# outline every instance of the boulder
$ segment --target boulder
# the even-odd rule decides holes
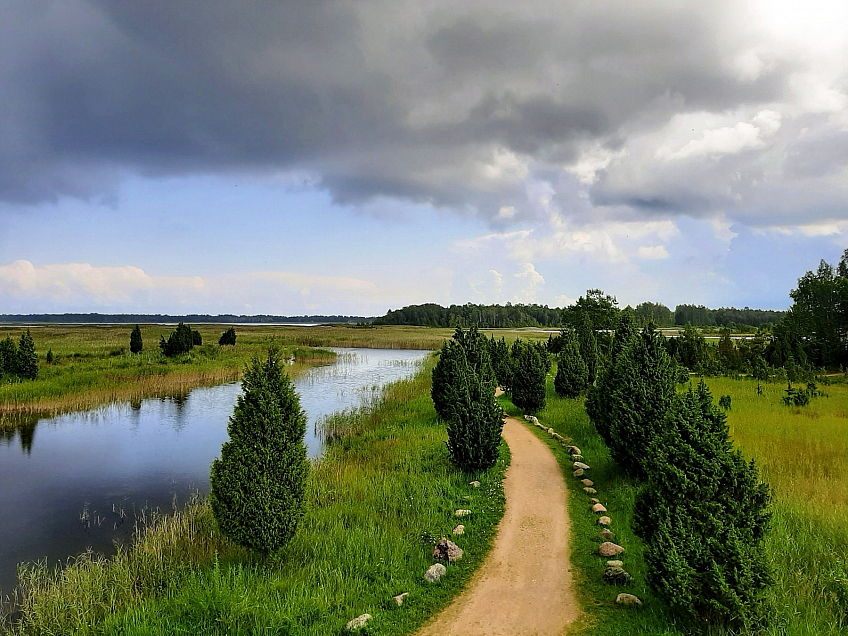
[[[586,487],[590,487],[594,486],[594,482],[592,480],[588,479],[581,479],[581,483]]]
[[[591,508],[592,512],[597,513],[602,513],[607,512],[607,510],[603,504],[599,503],[595,504],[593,504]]]
[[[603,526],[607,526],[611,525],[611,521],[610,517],[606,516],[601,516],[598,520],[598,524]]]
[[[573,468],[576,469],[581,469],[585,471],[586,470],[590,469],[590,466],[589,466],[584,463],[578,461],[573,463]]]
[[[348,622],[345,627],[349,631],[354,631],[362,628],[370,621],[372,617],[368,614],[363,614]]]
[[[440,563],[436,563],[428,568],[424,575],[425,580],[432,583],[438,581],[446,572],[446,567]]]
[[[642,604],[641,600],[634,595],[625,593],[620,593],[616,598],[616,603],[621,605],[630,606],[641,606]]]
[[[574,454],[578,454],[578,455],[582,454],[580,449],[576,446],[572,445],[573,446],[569,446],[567,450],[571,453]]]
[[[599,501],[598,499],[593,497],[594,498],[590,498],[590,503],[593,504],[599,503]]]
[[[581,477],[584,473],[583,469],[577,469],[573,471],[573,475],[576,477]]]
[[[619,566],[609,566],[604,570],[603,579],[606,583],[614,585],[629,585],[632,581],[632,576]]]
[[[464,533],[464,525],[460,524],[461,525],[457,525],[452,531],[452,535],[463,535]]]
[[[571,460],[574,461],[581,461],[583,460],[583,456],[582,455],[578,455],[574,454],[572,455],[571,456]]]
[[[479,488],[481,486],[481,482],[475,480],[471,482],[470,481],[469,485],[475,488]]]
[[[610,560],[606,562],[606,566],[609,567],[623,567],[623,562],[619,560]]]
[[[553,428],[549,427],[545,429],[550,435],[553,435],[555,432]]]
[[[392,597],[398,606],[402,605],[404,601],[405,597],[409,595],[409,592],[405,592],[396,596]]]
[[[599,552],[600,556],[607,557],[613,557],[617,556],[625,551],[625,549],[618,545],[611,542],[604,542],[600,544],[598,552]]]
[[[458,509],[454,512],[455,516],[460,517],[466,516],[472,514],[472,511],[468,509]]]
[[[604,541],[611,541],[616,538],[614,533],[608,529],[605,528],[599,532],[599,537]]]
[[[583,489],[586,494],[592,495],[597,494],[597,490],[591,487],[584,487]]]
[[[453,542],[444,537],[442,537],[434,547],[433,556],[434,559],[443,561],[454,562],[462,559],[463,551]]]
[[[555,432],[551,433],[552,437],[560,441],[563,441],[563,437],[559,434]]]

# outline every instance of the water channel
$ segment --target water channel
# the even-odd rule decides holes
[[[156,509],[168,511],[184,502],[194,492],[209,492],[209,467],[227,438],[226,425],[241,388],[238,382],[193,390],[182,398],[148,399],[133,405],[122,402],[90,411],[44,418],[0,439],[0,598],[9,594],[17,583],[16,563],[46,559],[53,565],[89,548],[105,554],[115,553],[114,541],[125,542],[131,536],[137,517]],[[314,430],[315,423],[330,413],[357,407],[378,398],[383,385],[412,375],[428,351],[337,348],[336,363],[311,369],[293,381],[309,419],[306,440],[310,457],[319,456],[323,443]]]

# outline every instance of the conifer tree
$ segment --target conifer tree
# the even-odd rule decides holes
[[[15,373],[22,379],[26,379],[33,380],[37,378],[38,372],[38,361],[34,343],[28,328],[25,333],[21,334],[17,349],[17,355]]]
[[[236,343],[236,333],[234,327],[231,327],[224,331],[218,341],[219,346],[229,345],[234,346]]]
[[[139,353],[143,348],[143,344],[142,335],[139,326],[135,324],[135,326],[131,333],[130,340],[130,350],[132,354]]]
[[[544,408],[546,397],[546,380],[547,366],[540,354],[538,348],[531,343],[516,338],[511,350],[511,356],[513,360],[512,399],[514,405],[527,412],[534,413]]]
[[[572,331],[567,333],[563,333],[561,347],[558,359],[557,371],[554,381],[555,392],[562,397],[576,398],[588,387],[588,370],[579,351],[578,344]]]
[[[649,585],[671,605],[680,609],[701,624],[726,625],[747,630],[758,619],[762,594],[771,579],[762,543],[771,517],[767,509],[770,498],[768,486],[760,481],[754,461],[746,462],[739,451],[733,449],[724,415],[716,406],[702,381],[697,390],[676,396],[645,454],[644,461],[649,466],[647,487],[636,497],[635,530],[645,541]]]
[[[452,339],[444,343],[440,351],[439,358],[432,372],[431,394],[437,414],[445,421],[449,420],[459,398],[457,392],[460,382],[464,360],[480,377],[493,394],[496,387],[496,381],[489,356],[487,339],[473,326],[466,331],[458,326]]]
[[[0,341],[0,376],[7,375],[15,375],[17,368],[17,346],[9,335],[4,340]]]
[[[300,407],[299,398],[288,376],[283,370],[279,352],[272,348],[264,361],[254,358],[249,365],[242,381],[243,394],[239,397],[228,425],[229,441],[222,446],[221,457],[213,461],[211,468],[211,506],[221,531],[235,542],[264,554],[274,553],[292,538],[305,509],[304,496],[309,465],[305,446],[306,416]]]
[[[597,378],[599,354],[596,337],[592,323],[589,320],[588,316],[584,316],[584,320],[579,331],[579,349],[588,370],[588,381],[590,385],[594,384]]]

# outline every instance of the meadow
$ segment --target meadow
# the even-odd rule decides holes
[[[283,634],[339,634],[347,621],[365,612],[374,616],[368,633],[408,634],[449,602],[484,559],[503,511],[502,477],[509,460],[509,450],[502,444],[499,461],[490,471],[467,473],[455,469],[447,457],[445,425],[437,421],[429,395],[431,361],[414,378],[391,385],[375,407],[347,414],[352,424],[334,423],[334,440],[321,460],[313,463],[308,488],[308,510],[293,540],[281,552],[263,561],[230,543],[218,533],[207,502],[200,500],[141,529],[133,547],[108,560],[85,554],[59,572],[34,564],[21,571],[22,593],[18,622],[8,630],[13,634]],[[425,583],[423,573],[431,565],[433,544],[459,523],[453,512],[458,508],[470,508],[474,513],[462,519],[466,534],[455,539],[465,551],[464,559],[448,566],[448,573],[435,584]],[[400,607],[391,598],[402,592],[410,592]],[[475,478],[483,484],[477,489],[468,484]]]
[[[323,347],[351,347],[434,350],[453,334],[453,330],[421,327],[332,325],[311,327],[268,325],[237,326],[237,344],[233,346],[217,346],[218,339],[227,326],[210,324],[191,325],[201,333],[204,344],[185,354],[169,358],[161,354],[158,347],[159,338],[175,329],[172,325],[145,324],[141,326],[144,343],[144,350],[136,355],[129,352],[130,325],[56,325],[31,327],[39,362],[38,380],[15,383],[0,383],[0,430],[16,428],[25,416],[42,416],[87,409],[117,401],[137,402],[146,397],[183,395],[193,388],[238,380],[251,356],[264,355],[272,341],[284,348],[284,355],[295,359],[294,374],[308,366],[333,362],[334,354]],[[533,339],[545,339],[549,334],[531,330],[486,331],[511,340],[518,336]],[[0,340],[9,336],[16,341],[25,327],[0,325]],[[53,352],[53,364],[46,364],[47,351]]]
[[[761,471],[761,478],[771,485],[773,496],[771,529],[766,542],[766,554],[775,579],[765,598],[767,621],[761,633],[777,636],[845,634],[848,629],[848,411],[848,385],[843,383],[820,387],[830,396],[815,398],[808,407],[792,408],[782,405],[784,384],[764,383],[762,395],[756,393],[757,382],[749,379],[707,378],[715,401],[722,395],[731,395],[732,405],[727,415],[732,437],[747,458],[754,458]],[[588,497],[572,474],[571,460],[559,445],[540,433],[558,457],[570,488],[570,510],[572,525],[572,563],[575,567],[575,585],[585,614],[572,633],[606,636],[640,634],[678,635],[702,632],[679,618],[647,587],[642,544],[632,531],[633,508],[637,487],[611,460],[607,449],[584,412],[583,399],[559,399],[549,381],[546,409],[538,415],[541,422],[570,438],[582,451],[600,500],[609,509],[616,542],[627,549],[622,561],[635,580],[628,588],[611,587],[601,580],[606,559],[597,556],[599,526],[590,510]],[[637,610],[615,606],[614,599],[621,590],[633,593],[645,603]],[[715,629],[706,633],[729,636],[732,631]]]

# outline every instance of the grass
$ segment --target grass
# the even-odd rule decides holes
[[[184,394],[196,386],[209,386],[239,379],[248,360],[255,355],[263,355],[271,341],[281,344],[300,364],[313,364],[332,361],[333,354],[319,348],[332,346],[401,349],[435,349],[451,336],[453,330],[399,326],[374,327],[330,326],[308,327],[260,325],[237,326],[237,345],[220,347],[216,343],[226,326],[209,324],[191,325],[201,332],[205,344],[184,355],[170,358],[161,355],[158,348],[159,337],[173,331],[173,326],[150,324],[141,326],[145,349],[135,356],[128,351],[131,325],[100,325],[40,326],[31,328],[39,360],[39,379],[29,382],[0,384],[0,430],[18,428],[21,414],[42,416],[87,409],[116,401],[138,401],[147,397]],[[547,338],[547,334],[529,331],[503,330],[505,337]],[[0,339],[10,336],[16,341],[24,328],[1,326]],[[54,364],[46,364],[45,358],[49,349],[54,353]]]
[[[831,397],[816,398],[807,408],[786,408],[780,401],[783,385],[765,384],[763,396],[756,395],[756,381],[714,378],[707,381],[716,400],[725,393],[733,398],[728,420],[734,441],[748,458],[753,457],[773,490],[773,518],[765,552],[776,576],[765,600],[770,621],[762,633],[777,636],[845,634],[848,629],[848,506],[846,499],[848,454],[848,385],[822,387]],[[613,463],[603,442],[586,416],[582,401],[558,398],[548,383],[547,408],[537,415],[541,422],[572,438],[592,468],[586,475],[595,482],[599,500],[609,509],[617,542],[626,548],[623,560],[635,583],[627,588],[614,588],[601,580],[606,559],[597,556],[599,526],[589,508],[589,498],[572,474],[571,461],[559,445],[541,431],[536,433],[550,445],[560,463],[569,486],[569,509],[572,525],[572,559],[576,589],[584,616],[571,633],[605,636],[640,634],[683,635],[693,631],[647,587],[642,544],[631,530],[636,485]],[[614,598],[622,590],[636,594],[645,604],[636,610],[615,605]],[[708,633],[730,635],[730,630],[714,630]]]
[[[430,363],[412,379],[391,385],[373,411],[352,413],[358,420],[330,445],[324,457],[312,467],[308,492],[309,509],[292,541],[283,551],[263,562],[220,537],[206,501],[198,500],[181,512],[162,519],[140,534],[133,548],[108,561],[86,554],[60,572],[33,565],[25,572],[21,616],[12,634],[339,634],[347,621],[365,612],[374,616],[366,634],[409,634],[450,601],[485,558],[504,507],[502,477],[510,456],[504,444],[496,467],[482,473],[467,473],[456,470],[447,459],[445,427],[437,421],[429,396]],[[448,566],[448,574],[435,585],[424,582],[423,573],[432,563],[432,547],[439,536],[447,536],[458,522],[452,511],[467,507],[475,512],[461,520],[467,530],[457,541],[466,552],[462,561]],[[391,596],[409,591],[403,606],[397,606]],[[476,478],[483,483],[477,490],[468,484]]]

